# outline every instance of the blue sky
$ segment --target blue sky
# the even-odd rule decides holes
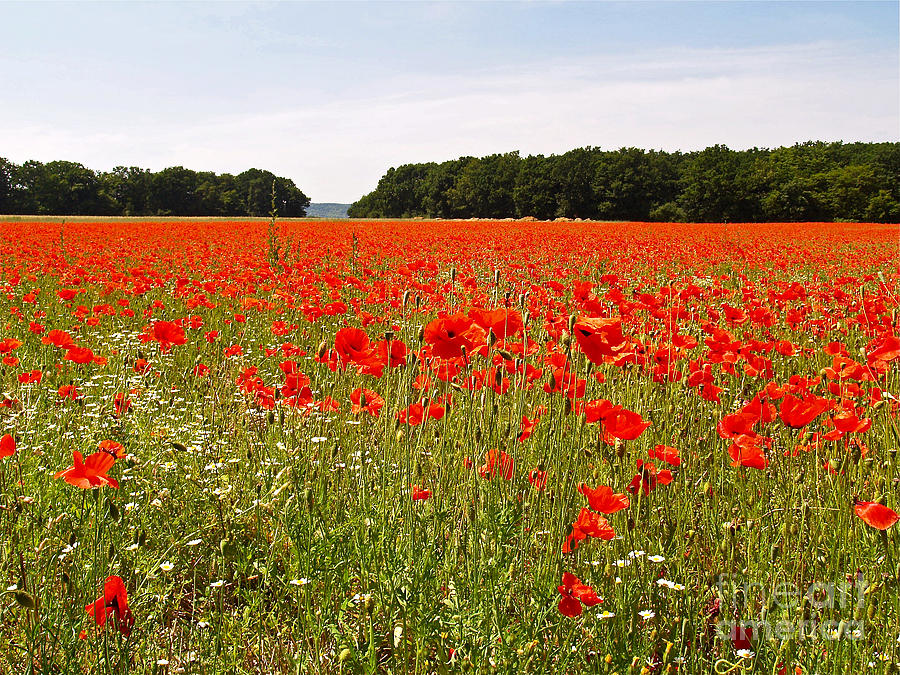
[[[372,189],[390,165],[519,150],[524,154],[550,154],[586,146],[691,150],[722,142],[734,148],[770,147],[808,140],[900,141],[900,17],[897,2],[420,2],[0,3],[0,155],[13,161],[67,159],[104,171],[121,164],[158,169],[174,165],[221,172],[260,167],[291,178],[315,201],[352,201]]]

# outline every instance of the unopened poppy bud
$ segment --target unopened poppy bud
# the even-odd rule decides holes
[[[507,361],[511,361],[513,360],[513,356],[509,351],[501,349],[497,352],[503,359]]]
[[[500,271],[499,269],[495,269],[494,274],[494,283],[495,285],[499,284],[500,276]]]
[[[384,334],[384,339],[387,341],[391,341],[394,339],[395,335],[394,331],[386,331]]]
[[[36,609],[36,603],[33,597],[28,593],[22,590],[16,590],[14,593],[15,600],[18,605],[26,609]]]
[[[404,433],[402,429],[398,429],[396,433],[396,438],[397,442],[402,442],[404,438]]]
[[[451,267],[449,275],[451,282],[455,281],[457,275],[457,271],[455,267]]]
[[[425,333],[423,324],[418,326],[417,337],[419,343],[423,342]]]
[[[561,334],[560,343],[567,351],[571,346],[571,335],[565,330]]]
[[[622,439],[617,438],[615,441],[615,450],[616,456],[620,459],[624,457],[626,448],[626,442]]]
[[[577,314],[572,314],[568,317],[567,328],[569,333],[572,333],[574,330],[574,325],[577,320]]]
[[[492,347],[497,341],[497,337],[491,327],[488,331],[487,340],[487,344]]]
[[[572,407],[572,402],[570,398],[566,398],[565,403],[565,414],[568,415],[572,412],[573,408]]]
[[[317,349],[317,358],[320,360],[324,359],[327,352],[328,347],[328,343],[324,340],[322,340],[319,345]]]
[[[402,296],[402,307],[405,308],[409,300],[410,296],[410,290],[405,290]]]
[[[629,517],[627,521],[627,530],[632,531],[636,528],[636,524],[633,518]]]

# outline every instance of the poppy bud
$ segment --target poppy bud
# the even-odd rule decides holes
[[[107,499],[108,512],[110,517],[114,522],[118,521],[120,517],[120,513],[118,508],[114,502],[110,499]]]
[[[565,414],[567,415],[571,414],[572,410],[573,410],[572,406],[572,402],[571,399],[567,398],[566,397],[564,409],[565,407]]]
[[[626,444],[624,440],[617,438],[615,441],[615,452],[617,457],[621,459],[625,456]]]
[[[451,267],[450,269],[450,273],[449,275],[451,282],[455,281],[457,275],[457,271],[455,267]]]
[[[561,333],[560,344],[568,351],[571,346],[571,336],[566,330]]]
[[[505,360],[508,361],[512,361],[513,359],[513,355],[509,352],[505,350],[501,349],[496,352]],[[518,366],[518,359],[517,361],[517,368]]]
[[[14,593],[15,600],[18,605],[26,609],[35,609],[36,605],[35,598],[23,590],[16,590]]]
[[[487,338],[487,344],[492,348],[497,341],[497,338],[492,329],[493,328],[489,328]]]
[[[320,360],[324,359],[327,352],[328,346],[327,342],[324,340],[322,340],[319,345],[317,349],[317,358]]]
[[[408,302],[410,295],[410,290],[405,290],[402,296],[402,307],[405,308]]]
[[[424,341],[424,325],[419,325],[418,328],[417,334],[417,338],[420,343]]]
[[[494,276],[494,284],[498,286],[500,279],[500,271],[499,269],[495,269]]]
[[[388,341],[392,341],[395,337],[395,333],[392,331],[386,331],[384,334],[384,340]]]
[[[567,326],[568,333],[572,333],[574,329],[574,325],[577,320],[577,314],[572,314],[568,317]]]
[[[627,528],[629,531],[633,531],[636,527],[636,523],[633,518],[629,517],[627,521]]]

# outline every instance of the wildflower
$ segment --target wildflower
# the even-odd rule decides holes
[[[63,478],[67,483],[83,489],[108,485],[114,488],[119,488],[118,482],[106,475],[115,462],[115,457],[103,450],[92,454],[85,460],[80,452],[73,451],[73,466],[54,474],[54,479]]]
[[[504,451],[496,449],[490,449],[487,454],[485,463],[479,470],[482,477],[489,480],[498,475],[507,480],[511,480],[512,478],[515,460],[508,454]]]
[[[16,444],[14,438],[8,433],[0,437],[0,458],[3,458],[11,456],[16,452]]]
[[[582,317],[573,325],[573,332],[579,346],[589,360],[598,365],[603,363],[606,357],[616,357],[626,346],[626,341],[622,333],[622,321],[620,317],[608,318],[596,318]]]
[[[567,572],[562,575],[562,584],[558,586],[558,590],[562,596],[558,606],[559,612],[568,617],[574,617],[583,613],[582,605],[590,607],[604,602],[590,586],[584,584],[573,574]]]
[[[638,612],[639,616],[641,617],[646,621],[651,619],[655,617],[655,612],[651,610],[643,610]]]
[[[417,485],[411,485],[411,497],[413,501],[422,501],[426,500],[430,498],[432,494],[430,490],[421,488]]]
[[[623,494],[614,494],[612,488],[604,485],[600,485],[593,489],[589,488],[586,484],[582,483],[577,490],[587,497],[590,508],[601,513],[609,515],[626,508],[630,507],[630,500]]]
[[[160,564],[160,569],[161,569],[165,572],[169,572],[173,570],[174,566],[170,561],[166,561]]]
[[[476,347],[486,344],[486,331],[471,319],[460,313],[452,316],[436,319],[425,326],[424,331],[424,341],[431,346],[432,355],[442,358],[452,358],[461,356],[464,351],[471,353]]]
[[[867,525],[880,530],[886,530],[895,524],[900,518],[896,512],[889,508],[877,502],[863,502],[856,500],[854,507],[854,511]]]
[[[109,576],[104,583],[103,595],[94,602],[84,607],[87,614],[93,617],[98,626],[103,627],[111,614],[115,617],[118,629],[126,638],[130,635],[134,623],[134,619],[128,605],[127,593],[122,579],[117,576]]]

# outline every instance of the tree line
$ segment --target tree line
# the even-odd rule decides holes
[[[311,200],[289,179],[276,176],[271,172],[253,168],[236,175],[194,171],[180,166],[170,167],[154,173],[144,168],[119,166],[108,172],[96,172],[78,163],[66,161],[37,162],[28,160],[19,166],[0,157],[0,214],[131,216],[265,216],[270,214],[274,203],[278,215],[286,217],[303,217]]]
[[[605,220],[715,222],[748,222],[835,221],[900,222],[900,143],[844,143],[807,142],[788,147],[734,151],[721,144],[688,153],[623,148],[612,152],[590,147],[575,149],[560,155],[522,157],[516,152],[433,163],[408,164],[389,169],[373,191],[353,204],[348,212],[351,217],[400,217],[481,218],[534,217],[544,220],[560,217]]]

